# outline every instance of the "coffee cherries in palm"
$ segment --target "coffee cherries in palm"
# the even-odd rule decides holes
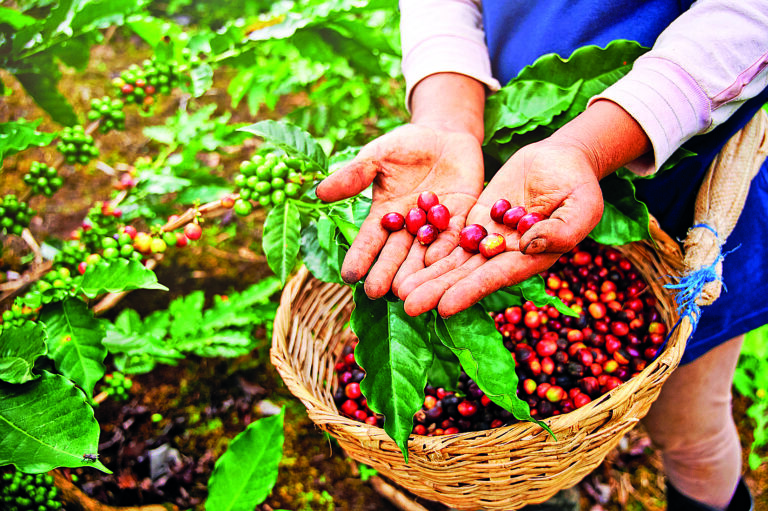
[[[409,210],[404,216],[396,212],[391,212],[384,215],[381,220],[382,227],[389,232],[396,232],[404,227],[411,234],[416,237],[417,241],[423,245],[429,245],[435,240],[440,232],[446,230],[449,226],[451,216],[447,207],[439,202],[438,196],[433,191],[425,191],[420,193],[417,202],[417,206]]]
[[[508,200],[502,198],[498,200],[492,205],[490,213],[491,219],[506,226],[517,230],[521,236],[531,228],[536,223],[547,218],[543,215],[535,212],[527,212],[523,206],[512,206]]]

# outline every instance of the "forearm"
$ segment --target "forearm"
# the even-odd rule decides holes
[[[598,179],[602,178],[628,163],[645,155],[650,156],[652,149],[651,141],[639,123],[625,110],[614,102],[607,100],[596,100],[587,109],[552,135],[551,140],[579,146],[590,156]]]
[[[744,102],[762,91],[768,84],[768,0],[746,0],[739,2],[724,0],[700,0],[671,24],[659,37],[651,50],[636,61],[631,72],[599,96],[619,103],[640,123],[651,138],[654,158],[632,163],[630,169],[641,174],[653,173],[682,144],[695,135],[709,131],[726,120]]]
[[[427,76],[414,87],[411,98],[412,123],[443,130],[465,132],[471,134],[482,144],[484,133],[483,117],[485,98],[485,86],[480,82],[465,75],[454,73],[440,73]]]

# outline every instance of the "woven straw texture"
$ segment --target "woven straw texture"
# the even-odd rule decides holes
[[[629,430],[637,424],[657,397],[663,383],[680,361],[691,326],[686,318],[682,321],[657,359],[637,376],[584,407],[546,420],[557,437],[557,442],[536,424],[521,423],[491,430],[434,437],[412,435],[409,444],[409,463],[405,464],[398,448],[383,430],[342,416],[334,404],[333,391],[337,384],[334,366],[343,348],[353,335],[346,327],[353,305],[351,288],[317,281],[303,267],[284,289],[274,328],[271,359],[291,392],[303,402],[315,424],[335,437],[349,456],[374,468],[404,488],[419,496],[437,501],[459,510],[509,510],[544,501],[560,490],[576,484],[599,464]],[[673,281],[670,276],[679,274],[682,257],[678,246],[652,223],[652,231],[656,244],[641,242],[618,248],[639,270],[658,299],[663,318],[670,327],[679,320],[673,298],[662,286]]]

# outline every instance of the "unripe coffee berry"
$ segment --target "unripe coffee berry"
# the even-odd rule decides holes
[[[438,229],[434,225],[430,224],[426,224],[418,229],[416,236],[419,243],[426,246],[430,244],[435,241],[438,235]]]
[[[429,191],[425,191],[420,193],[417,202],[418,207],[425,211],[429,211],[433,207],[439,204],[439,200],[437,196],[434,192]]]
[[[381,225],[386,231],[393,232],[401,230],[405,224],[405,218],[399,213],[395,212],[391,212],[384,215],[381,220]]]
[[[429,209],[427,215],[427,221],[440,231],[444,231],[448,228],[450,220],[450,213],[447,207],[442,204],[436,204]]]
[[[502,223],[507,226],[511,228],[516,229],[518,223],[523,216],[527,214],[527,212],[524,207],[520,206],[512,207],[505,212],[502,219]]]
[[[506,242],[504,237],[498,233],[493,233],[482,239],[478,248],[480,253],[486,258],[490,258],[503,252],[506,250]]]
[[[459,245],[465,250],[472,253],[477,253],[479,250],[480,241],[488,235],[487,230],[482,225],[476,224],[470,224],[463,228],[461,232],[460,231]]]
[[[503,223],[503,217],[508,210],[512,207],[509,201],[505,199],[500,199],[495,202],[491,208],[490,212],[490,216],[495,222],[499,223]]]
[[[536,223],[544,219],[545,217],[539,213],[532,212],[525,215],[518,221],[517,226],[518,233],[522,236],[526,232]]]

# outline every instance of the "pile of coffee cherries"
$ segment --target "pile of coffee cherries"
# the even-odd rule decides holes
[[[11,511],[54,511],[62,509],[63,505],[60,500],[59,491],[54,485],[54,480],[52,476],[45,474],[25,474],[19,471],[5,472],[0,475],[0,509]]]
[[[384,229],[390,232],[395,232],[405,228],[410,234],[415,236],[419,243],[426,246],[435,241],[439,233],[448,228],[451,216],[447,207],[439,202],[438,196],[434,192],[426,191],[418,195],[417,206],[409,210],[405,216],[397,212],[386,213],[381,220],[381,224]]]
[[[543,275],[547,293],[558,298],[577,313],[577,317],[563,315],[553,305],[538,307],[530,302],[491,313],[498,331],[502,334],[504,344],[515,360],[519,381],[518,396],[527,402],[534,418],[541,419],[566,413],[586,405],[636,375],[655,359],[666,338],[667,328],[662,321],[656,301],[636,268],[618,250],[587,240],[562,257]],[[423,408],[415,415],[413,433],[432,436],[493,428],[516,422],[510,414],[492,402],[463,371],[456,392],[427,386]],[[358,388],[364,373],[356,364],[352,345],[347,348],[336,365],[339,387],[334,397],[341,414],[380,427],[384,420],[371,412]]]

